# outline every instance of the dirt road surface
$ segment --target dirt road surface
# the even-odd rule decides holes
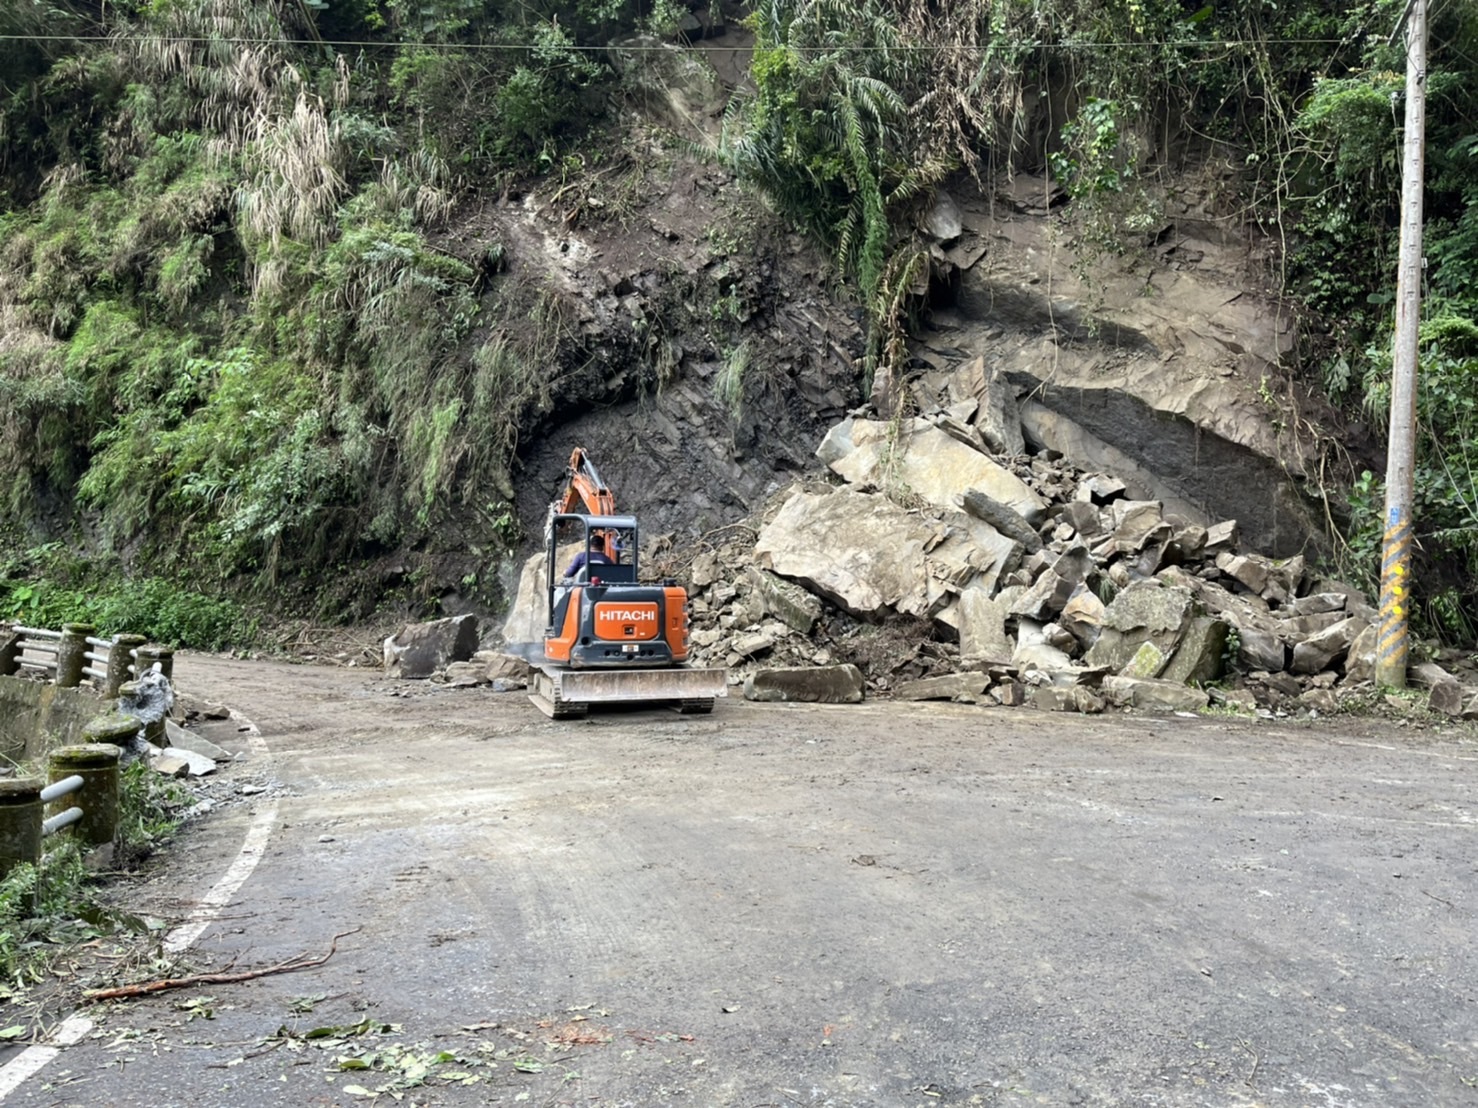
[[[267,749],[232,764],[216,790],[235,796],[182,838],[167,868],[135,895],[144,909],[181,914],[235,862],[254,820],[271,828],[255,869],[174,970],[248,969],[339,948],[322,966],[94,1008],[95,1028],[10,1095],[7,1105],[191,1106],[421,1104],[838,1106],[989,1105],[1478,1105],[1478,745],[1469,731],[1444,734],[1180,718],[1081,717],[963,706],[786,706],[724,702],[706,719],[653,710],[554,724],[517,695],[394,683],[360,671],[181,657],[178,684],[254,720]]]

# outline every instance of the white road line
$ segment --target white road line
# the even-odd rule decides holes
[[[183,922],[164,938],[163,949],[167,955],[178,955],[194,944],[251,875],[262,856],[277,817],[278,806],[275,799],[267,802],[254,815],[237,858]],[[39,1072],[68,1046],[76,1044],[94,1028],[93,1020],[75,1013],[60,1024],[43,1044],[32,1045],[0,1068],[0,1102],[5,1099],[25,1082]],[[248,721],[243,721],[250,729],[247,736],[252,756],[265,763],[269,751],[257,728]],[[241,719],[233,712],[232,719]]]

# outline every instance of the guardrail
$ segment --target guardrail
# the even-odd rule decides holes
[[[107,697],[116,697],[124,682],[140,677],[157,667],[166,677],[172,678],[173,651],[149,643],[145,636],[120,634],[107,639],[97,637],[93,625],[72,622],[59,631],[16,625],[8,627],[0,623],[0,675],[39,675],[61,687],[77,687],[86,682]]]
[[[0,779],[0,879],[20,864],[40,865],[44,857],[43,840],[67,828],[87,847],[112,843],[117,835],[122,746],[134,740],[144,725],[140,721],[119,717],[102,719],[84,731],[83,738],[92,740],[56,749],[50,755],[48,767],[49,783],[36,776]]]

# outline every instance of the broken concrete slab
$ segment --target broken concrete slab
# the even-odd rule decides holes
[[[430,622],[408,625],[397,634],[384,641],[384,664],[387,675],[407,679],[423,679],[444,668],[450,663],[469,660],[478,647],[477,618],[471,613]]]
[[[1205,691],[1172,681],[1153,679],[1142,679],[1123,676],[1105,677],[1102,686],[1103,694],[1109,702],[1121,706],[1156,711],[1201,711],[1209,705],[1209,697]]]
[[[845,664],[824,667],[763,669],[749,675],[745,682],[743,693],[746,700],[766,702],[851,703],[863,701],[863,676],[856,665]]]
[[[216,772],[217,766],[214,758],[193,751],[183,747],[170,747],[165,749],[149,746],[147,754],[150,766],[165,776],[176,777],[190,776],[195,777],[208,775]]]
[[[166,721],[165,736],[170,748],[188,751],[211,759],[215,762],[232,761],[233,755],[224,749],[199,735],[170,721]]]

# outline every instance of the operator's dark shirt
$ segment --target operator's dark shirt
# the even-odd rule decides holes
[[[577,553],[565,572],[564,577],[571,578],[576,576],[579,571],[589,565],[608,565],[613,564],[610,558],[600,550],[588,552],[584,551]]]

